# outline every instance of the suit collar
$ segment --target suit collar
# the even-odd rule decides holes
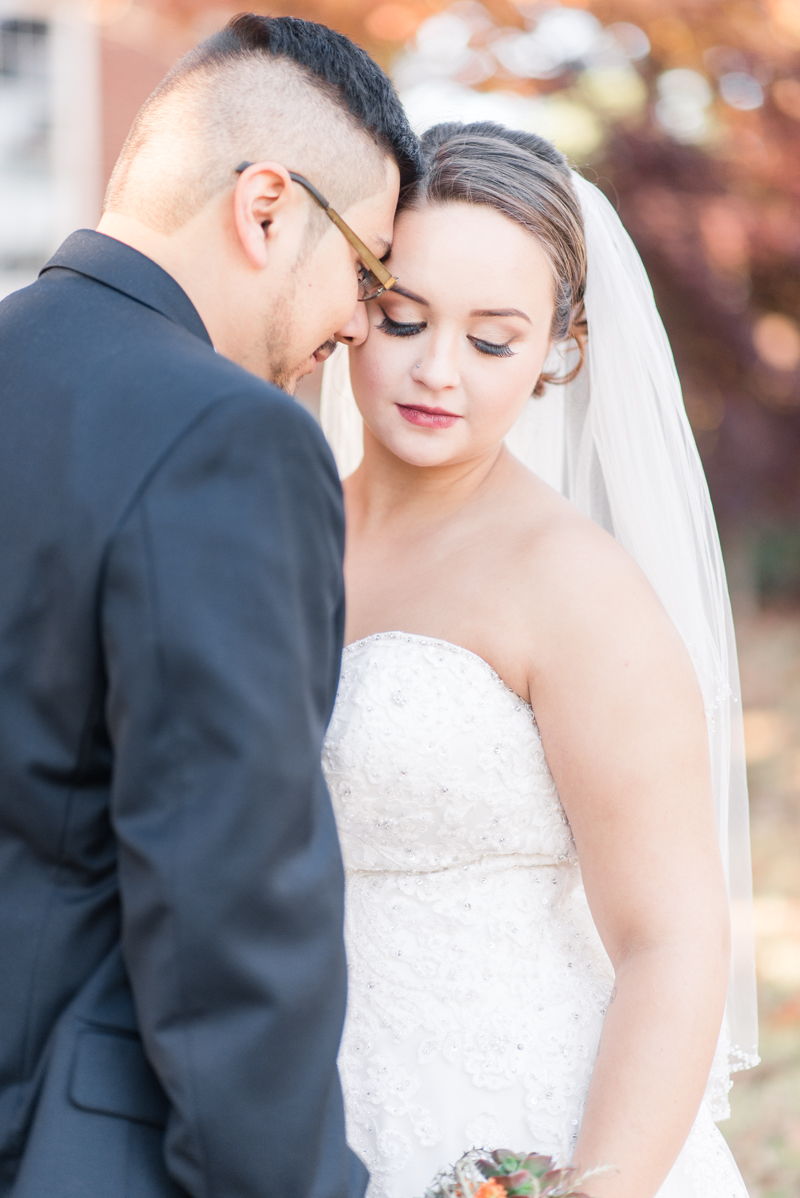
[[[152,260],[133,248],[105,234],[83,229],[72,233],[62,244],[40,273],[56,268],[67,269],[95,280],[126,295],[161,314],[211,345],[209,335],[196,309],[184,291],[172,277]]]

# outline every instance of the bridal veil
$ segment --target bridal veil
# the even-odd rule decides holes
[[[570,384],[548,386],[542,398],[532,398],[506,439],[510,449],[535,472],[616,537],[643,570],[683,638],[692,657],[704,698],[710,746],[718,833],[730,898],[733,950],[725,1018],[706,1096],[715,1119],[727,1117],[731,1072],[758,1064],[750,843],[742,713],[735,640],[723,562],[706,480],[685,410],[674,361],[644,267],[616,212],[597,188],[573,172],[573,182],[582,206],[587,250],[586,312],[588,328],[586,366]],[[343,478],[357,467],[363,453],[363,425],[350,388],[347,350],[341,346],[326,365],[322,383],[321,420]],[[555,348],[547,365],[566,374],[576,351],[567,344]]]

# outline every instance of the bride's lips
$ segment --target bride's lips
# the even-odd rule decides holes
[[[410,405],[396,404],[404,419],[411,423],[419,426],[435,428],[449,428],[462,417],[440,408],[431,408],[419,405]]]

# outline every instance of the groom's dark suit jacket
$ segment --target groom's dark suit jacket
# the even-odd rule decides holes
[[[341,1095],[335,1063],[345,1001],[341,859],[319,754],[338,679],[343,619],[341,494],[332,459],[314,421],[286,395],[215,354],[199,315],[177,283],[150,260],[110,238],[85,230],[69,237],[34,285],[0,304],[0,1194],[5,1198],[346,1198],[363,1192],[366,1172],[345,1146]]]

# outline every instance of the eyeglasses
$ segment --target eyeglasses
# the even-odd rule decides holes
[[[342,233],[361,259],[358,280],[358,300],[363,302],[375,299],[395,285],[397,280],[368,248],[332,207],[325,197],[302,175],[289,171],[290,178],[305,188],[326,213],[330,219]],[[234,169],[237,174],[243,173],[252,163],[244,161]]]

